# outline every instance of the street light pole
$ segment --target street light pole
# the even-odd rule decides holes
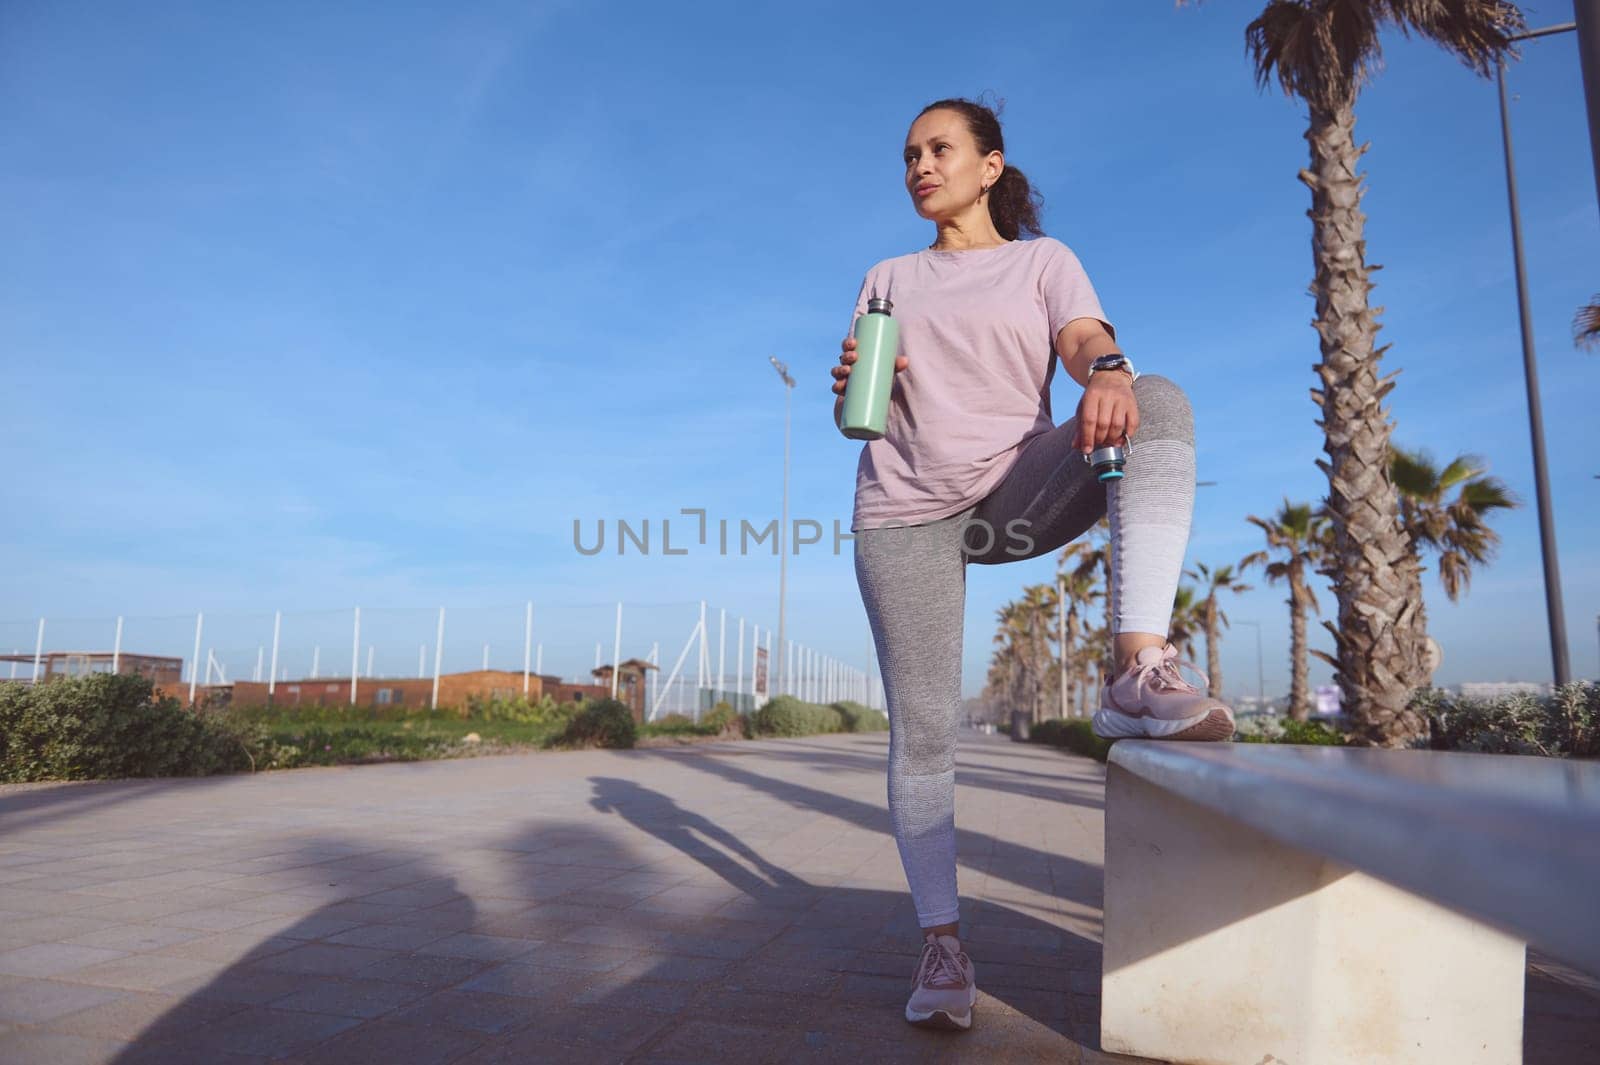
[[[1239,620],[1237,624],[1253,626],[1256,631],[1256,640],[1258,667],[1258,708],[1265,703],[1264,692],[1264,675],[1262,647],[1261,623],[1256,621]]]
[[[1581,71],[1585,91],[1592,159],[1598,197],[1600,197],[1600,0],[1575,0],[1574,9]]]
[[[780,551],[780,579],[778,615],[777,645],[779,652],[777,667],[778,683],[775,690],[781,693],[785,690],[782,685],[788,680],[782,650],[785,646],[786,565],[787,559],[786,534],[788,526],[788,501],[790,470],[790,450],[792,393],[795,383],[789,374],[787,366],[772,356],[768,358],[785,385],[785,421],[782,514],[778,540]]]
[[[1557,686],[1568,684],[1570,675],[1552,507],[1548,479],[1541,400],[1538,386],[1531,313],[1528,301],[1523,245],[1505,80],[1505,61],[1497,60],[1497,79],[1514,259],[1515,277],[1520,319],[1523,362],[1528,407],[1544,580],[1554,679]],[[1574,30],[1574,24],[1564,24],[1513,36],[1513,41],[1540,37]]]

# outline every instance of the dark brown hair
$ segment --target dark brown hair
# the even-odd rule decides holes
[[[1023,234],[1035,237],[1044,235],[1038,219],[1042,198],[1021,171],[1007,162],[997,182],[988,190],[988,207],[995,229],[1007,240],[1020,240]],[[962,98],[940,99],[926,106],[916,117],[936,109],[948,109],[961,114],[977,145],[981,157],[995,151],[1004,152],[1003,135],[996,111],[980,103]]]

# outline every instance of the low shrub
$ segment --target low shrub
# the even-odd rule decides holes
[[[773,698],[749,716],[749,733],[753,736],[794,737],[842,731],[846,730],[844,715],[834,706],[826,706],[802,701],[792,696],[782,695]]]
[[[1431,749],[1588,758],[1600,757],[1600,686],[1582,681],[1565,685],[1550,695],[1519,694],[1488,700],[1459,697],[1434,689],[1422,689],[1412,698],[1411,708],[1424,714],[1429,722]]]
[[[156,697],[150,678],[131,674],[93,674],[55,679],[35,685],[0,682],[0,781],[15,782],[169,776],[199,776],[251,767],[262,738],[216,714],[190,712],[174,696]]]
[[[889,724],[885,713],[851,700],[843,700],[832,704],[832,708],[838,711],[844,723],[844,730],[848,732],[871,732],[888,730]]]
[[[701,724],[711,735],[726,736],[744,735],[746,719],[734,710],[732,706],[724,701],[720,701],[702,717]]]
[[[1096,736],[1092,731],[1090,720],[1082,718],[1054,718],[1032,725],[1029,734],[1030,741],[1064,748],[1102,762],[1106,761],[1113,741]]]
[[[1271,715],[1260,715],[1246,719],[1237,726],[1235,737],[1237,742],[1256,743],[1273,743],[1299,745],[1345,745],[1345,735],[1329,725],[1319,721],[1303,721]]]
[[[574,747],[632,748],[636,742],[638,730],[629,707],[621,701],[608,698],[586,702],[583,709],[569,721],[566,727],[554,740],[555,746]]]
[[[558,703],[553,697],[545,694],[534,700],[519,697],[511,699],[468,696],[464,716],[468,720],[491,722],[511,722],[521,724],[564,727],[581,711],[583,704],[575,702]]]

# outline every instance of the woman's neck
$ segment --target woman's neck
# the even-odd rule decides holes
[[[985,232],[971,233],[963,231],[956,227],[941,227],[933,244],[929,245],[929,250],[946,251],[978,250],[1000,246],[1010,242],[1000,234],[991,224]]]

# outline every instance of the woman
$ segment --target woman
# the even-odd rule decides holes
[[[859,461],[853,520],[856,574],[879,656],[890,721],[888,798],[891,821],[925,940],[905,1018],[928,1026],[968,1028],[976,995],[974,968],[959,939],[954,821],[954,764],[967,562],[995,564],[1054,552],[1109,515],[1114,551],[1110,612],[1116,669],[1092,722],[1096,735],[1184,740],[1231,740],[1235,728],[1231,709],[1184,680],[1167,634],[1190,526],[1195,486],[1192,415],[1185,395],[1165,377],[1137,374],[1122,353],[1081,264],[1067,246],[1038,229],[1036,195],[1021,172],[1005,163],[1001,127],[991,109],[964,99],[944,99],[925,107],[911,126],[904,149],[905,185],[918,214],[937,226],[928,249],[879,262],[866,273],[854,312],[860,316],[873,295],[890,298],[902,338],[885,437],[865,444]],[[1057,361],[1084,390],[1074,418],[1057,427],[1051,418],[1049,385]],[[1085,460],[1094,447],[1121,443],[1128,443],[1124,480],[1102,484]],[[837,425],[856,343],[849,337],[833,373]]]

